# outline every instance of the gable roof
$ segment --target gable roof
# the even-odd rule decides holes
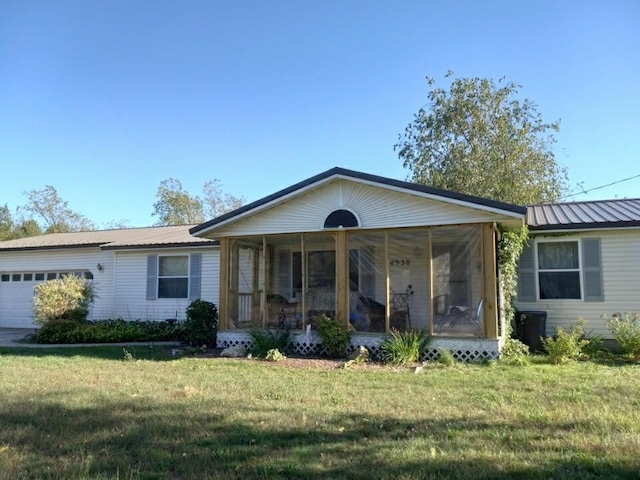
[[[427,198],[434,198],[459,205],[507,214],[515,218],[522,217],[526,214],[526,207],[514,205],[456,192],[438,189],[418,184],[336,167],[302,181],[284,189],[206,222],[191,228],[190,233],[196,235],[202,235],[207,231],[215,227],[230,223],[245,217],[254,211],[258,211],[272,207],[313,188],[326,184],[336,179],[343,179],[352,180],[363,183],[418,194]]]
[[[194,225],[151,227],[90,231],[66,233],[56,233],[0,242],[0,251],[41,250],[92,247],[99,247],[105,250],[147,248],[188,247],[217,245],[217,242],[206,239],[194,237],[189,234],[189,228]]]
[[[611,200],[588,201],[544,204],[529,206],[527,210],[527,223],[531,231],[552,230],[571,230],[640,227],[640,199],[615,199]]]

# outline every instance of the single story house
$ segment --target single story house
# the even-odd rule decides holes
[[[340,168],[334,168],[200,225],[142,228],[59,234],[0,242],[0,327],[35,327],[32,318],[33,286],[42,281],[73,272],[95,281],[98,295],[89,318],[181,319],[190,301],[199,298],[217,303],[220,315],[219,347],[248,343],[250,328],[281,327],[292,329],[297,352],[317,354],[320,344],[313,327],[324,314],[353,327],[352,346],[363,345],[375,350],[382,335],[392,329],[420,329],[435,339],[427,359],[436,355],[436,348],[448,348],[461,360],[497,357],[504,339],[504,321],[501,317],[496,264],[497,224],[530,225],[533,238],[521,261],[518,307],[524,310],[548,310],[547,332],[553,334],[555,325],[570,325],[579,318],[640,308],[631,290],[638,285],[639,273],[634,268],[640,254],[640,201],[605,201],[589,215],[611,205],[614,217],[577,217],[574,210],[566,218],[582,226],[569,228],[567,219],[540,216],[564,207],[548,205],[527,208]],[[635,204],[635,213],[623,218],[617,202]],[[573,254],[572,262],[561,259]],[[601,328],[594,333],[608,334]]]
[[[640,312],[640,199],[615,199],[611,200],[572,202],[536,205],[528,207],[527,222],[530,233],[529,245],[522,253],[519,264],[518,296],[515,306],[522,311],[547,311],[546,335],[554,335],[558,326],[569,329],[582,317],[586,320],[585,330],[592,335],[599,335],[605,338],[612,338],[603,315],[610,317],[615,313]]]

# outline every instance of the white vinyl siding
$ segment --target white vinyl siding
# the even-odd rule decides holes
[[[116,258],[116,291],[114,309],[116,316],[126,319],[155,320],[162,320],[170,318],[184,319],[185,311],[191,300],[187,298],[159,298],[151,300],[147,300],[147,269],[149,256],[156,255],[160,258],[166,255],[192,255],[201,254],[201,293],[200,298],[217,304],[219,293],[219,248],[198,249],[127,251],[118,251]]]
[[[616,312],[640,312],[640,296],[637,289],[640,284],[640,230],[612,230],[604,231],[576,233],[561,237],[546,237],[547,240],[587,240],[596,237],[600,239],[602,287],[604,294],[601,301],[551,299],[532,301],[516,301],[516,307],[521,310],[547,311],[546,335],[555,334],[557,325],[567,329],[575,324],[579,318],[584,318],[587,322],[585,330],[593,335],[601,335],[607,338],[612,338],[605,321],[600,317],[604,314],[610,316]],[[541,234],[538,239],[546,239]]]
[[[62,273],[91,272],[94,277],[97,297],[91,307],[89,314],[90,319],[110,318],[113,313],[113,269],[115,256],[113,252],[103,251],[97,247],[88,247],[42,251],[13,251],[0,252],[0,274],[12,277],[21,274],[21,281],[0,282],[0,327],[27,328],[35,327],[32,309],[33,287],[47,278],[58,278]],[[25,275],[33,275],[33,280],[25,280]],[[102,272],[97,269],[98,262],[104,267]]]
[[[346,180],[338,180],[308,191],[293,199],[261,212],[216,231],[216,237],[322,231],[326,217],[336,209],[346,209],[356,214],[361,223],[360,227],[365,229],[435,225],[445,225],[505,221],[506,217],[480,209],[462,206],[422,197],[416,194],[405,193]]]

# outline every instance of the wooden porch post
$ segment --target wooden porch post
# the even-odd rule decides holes
[[[229,251],[228,253],[229,242],[229,238],[220,238],[220,243],[219,290],[219,303],[218,307],[219,313],[219,326],[220,330],[224,330],[228,329],[228,310],[227,306],[228,302],[228,291]]]
[[[349,321],[348,306],[349,287],[348,282],[348,261],[347,232],[339,230],[336,233],[335,249],[336,247],[336,320],[347,325]]]
[[[497,266],[496,243],[495,232],[492,224],[482,224],[483,273],[483,306],[484,334],[486,338],[498,339],[498,320],[497,287]]]

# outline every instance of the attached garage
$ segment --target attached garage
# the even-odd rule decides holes
[[[39,283],[71,274],[94,281],[97,296],[90,309],[89,319],[121,318],[147,320],[163,320],[169,318],[183,318],[185,310],[196,291],[201,292],[201,299],[217,302],[219,246],[215,241],[191,237],[188,225],[52,234],[0,242],[0,328],[35,328],[32,309],[34,289]],[[153,272],[154,286],[161,287],[162,259],[189,259],[184,281],[188,295],[181,290],[175,294],[150,295],[148,266],[149,258],[159,259]],[[200,273],[196,290],[196,270]]]

